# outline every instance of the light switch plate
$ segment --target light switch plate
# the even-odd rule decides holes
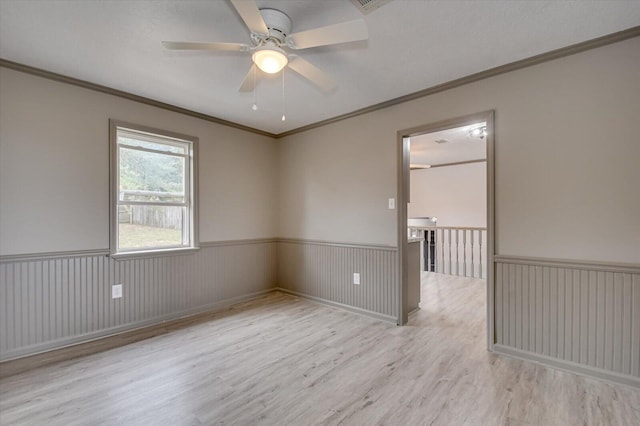
[[[353,276],[353,284],[356,285],[360,285],[360,273],[354,273]]]
[[[395,209],[395,198],[389,198],[388,201],[388,208],[391,209]]]

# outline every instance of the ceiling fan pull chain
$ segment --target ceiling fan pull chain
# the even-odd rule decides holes
[[[285,106],[284,102],[285,90],[285,69],[283,69],[282,72],[282,116],[281,120],[284,121],[286,120],[285,113]]]
[[[256,101],[256,76],[257,70],[255,66],[253,68],[253,101],[252,110],[255,111],[258,109]]]

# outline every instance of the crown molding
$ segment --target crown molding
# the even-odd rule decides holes
[[[219,118],[148,98],[94,83],[26,65],[0,58],[0,67],[6,68],[64,83],[107,94],[170,111],[226,126],[257,134],[274,138],[278,136],[275,134],[229,121]]]
[[[479,72],[457,79],[399,97],[324,120],[284,132],[275,134],[198,112],[112,88],[26,65],[0,58],[0,66],[10,69],[100,92],[152,106],[260,135],[278,139],[372,112],[462,86],[495,76],[568,56],[640,36],[640,25],[631,28],[583,42],[561,48]]]
[[[640,25],[622,31],[561,48],[520,60],[496,67],[415,92],[351,112],[285,132],[277,134],[275,138],[281,138],[313,129],[350,118],[365,114],[448,90],[452,89],[495,76],[575,54],[640,36]]]

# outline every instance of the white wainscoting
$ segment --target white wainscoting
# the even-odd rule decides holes
[[[278,288],[297,295],[393,322],[397,319],[397,248],[301,240],[271,239],[204,244],[198,252],[186,255],[116,260],[99,251],[4,257],[0,259],[0,360],[6,360],[97,338],[183,316],[224,307]],[[583,374],[640,387],[640,266],[495,256],[495,351]],[[111,299],[111,284],[124,284],[123,299]],[[353,285],[353,272],[360,273],[361,285]]]
[[[640,386],[640,267],[635,265],[605,264],[496,256],[495,313],[496,352],[528,359],[573,371],[635,386]]]
[[[192,254],[119,260],[114,259],[99,251],[49,254],[34,256],[4,256],[0,262],[0,360],[6,360],[97,338],[179,317],[223,307],[273,290],[276,286],[276,240],[247,240],[202,244],[200,250]],[[111,284],[123,283],[123,298],[111,299]]]
[[[303,297],[337,306],[388,321],[396,323],[398,306],[397,293],[397,272],[398,252],[396,247],[358,245],[316,241],[280,239],[278,243],[277,266],[278,285],[280,289]],[[360,285],[353,285],[353,273],[360,273]]]

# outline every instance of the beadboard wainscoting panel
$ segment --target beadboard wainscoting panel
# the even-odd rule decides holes
[[[99,254],[46,255],[32,258],[4,258],[0,264],[0,361],[52,349],[194,313],[224,306],[274,289],[276,285],[276,242],[271,240],[250,241],[204,244],[200,250],[191,254],[118,260]],[[119,299],[111,299],[112,284],[123,284],[123,296]]]
[[[280,289],[305,297],[340,306],[389,321],[396,321],[398,304],[396,284],[397,280],[397,249],[383,246],[365,246],[336,243],[297,240],[280,240],[278,244],[277,265],[278,285]],[[360,273],[360,285],[353,284],[353,273]]]
[[[502,261],[497,260],[496,265],[495,321],[496,343],[501,348],[512,348],[519,354],[530,353],[548,360],[554,359],[566,363],[567,368],[583,366],[597,375],[607,378],[605,373],[612,373],[610,379],[629,378],[624,382],[640,385],[640,270],[634,267],[625,267],[563,263],[557,264],[534,261]]]

